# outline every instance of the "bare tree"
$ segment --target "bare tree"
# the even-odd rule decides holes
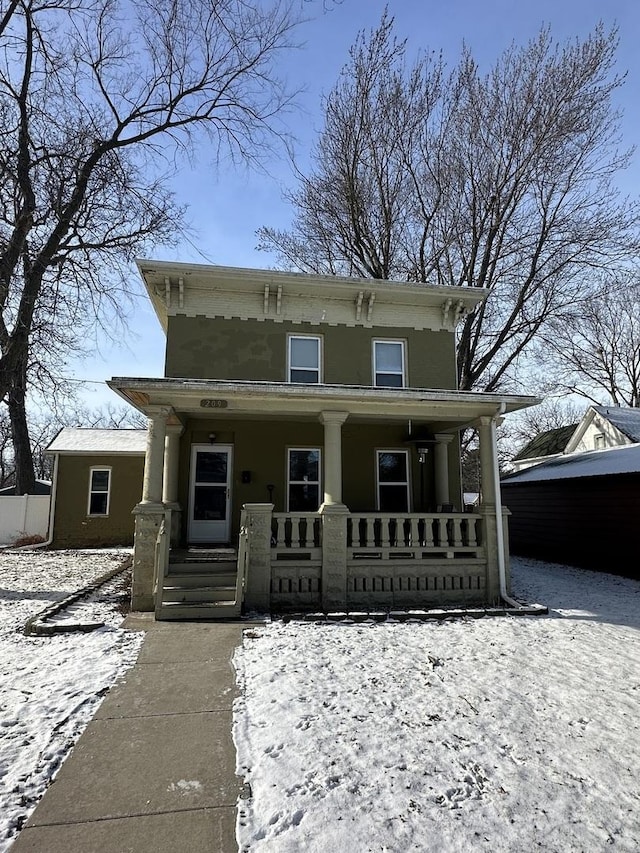
[[[624,278],[601,283],[601,290],[591,297],[571,307],[562,320],[554,322],[542,338],[538,353],[539,360],[546,365],[547,381],[567,393],[577,394],[595,405],[610,403],[617,406],[640,407],[640,285],[634,275]]]
[[[626,261],[638,245],[639,204],[621,197],[614,180],[628,164],[631,152],[619,150],[619,117],[611,100],[623,81],[614,71],[617,35],[599,25],[586,40],[556,44],[547,28],[525,46],[508,48],[484,77],[467,47],[455,69],[445,77],[439,56],[422,56],[410,65],[406,59],[406,44],[393,38],[393,20],[385,12],[379,27],[369,35],[360,34],[340,79],[325,102],[325,125],[316,145],[312,170],[289,196],[295,213],[292,230],[282,231],[266,227],[259,232],[260,247],[276,252],[282,265],[308,271],[367,276],[472,287],[488,291],[490,296],[461,323],[458,352],[459,386],[463,389],[508,389],[541,329],[591,290],[595,270],[614,267]]]
[[[119,429],[134,428],[142,429],[147,427],[147,420],[140,412],[126,405],[108,404],[93,409],[80,405],[72,405],[68,400],[66,406],[56,411],[49,411],[42,409],[29,417],[31,450],[34,466],[35,479],[50,480],[52,473],[52,457],[44,451],[63,427]],[[10,421],[7,410],[0,410],[0,487],[16,484],[16,474]]]
[[[182,215],[167,186],[177,158],[190,152],[199,135],[204,134],[216,157],[224,153],[248,161],[256,160],[282,130],[280,119],[291,98],[273,69],[280,52],[289,46],[300,6],[291,0],[139,0],[134,5],[120,0],[12,0],[0,14],[0,399],[7,405],[11,421],[19,492],[28,489],[34,478],[26,415],[27,383],[47,384],[53,374],[51,359],[63,360],[70,349],[82,349],[88,326],[97,318],[122,318],[128,295],[129,262],[152,242],[170,241],[182,224]]]

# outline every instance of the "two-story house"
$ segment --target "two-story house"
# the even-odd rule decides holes
[[[508,557],[495,450],[495,423],[505,413],[539,402],[531,397],[457,391],[455,333],[456,322],[484,298],[485,293],[471,289],[142,260],[137,265],[167,339],[164,378],[113,378],[108,385],[149,418],[142,499],[135,509],[133,608],[155,609],[159,618],[215,617],[248,609],[352,610],[497,603],[508,586]],[[482,502],[473,512],[464,512],[460,476],[460,433],[468,427],[478,427],[480,440]]]

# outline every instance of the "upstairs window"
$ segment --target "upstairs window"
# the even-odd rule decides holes
[[[373,347],[374,387],[393,387],[400,388],[405,387],[405,348],[404,341],[392,340],[373,340]]]
[[[594,449],[605,449],[605,436],[602,432],[594,435]]]
[[[293,448],[288,450],[287,491],[287,512],[315,512],[320,504],[320,448]]]
[[[109,515],[111,468],[92,468],[90,471],[90,477],[88,503],[88,515],[93,516],[105,516]]]
[[[288,339],[288,381],[292,383],[319,384],[321,380],[321,338],[314,336],[298,336],[290,335]]]

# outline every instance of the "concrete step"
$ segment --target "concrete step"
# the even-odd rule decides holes
[[[234,568],[234,571],[230,571],[207,573],[175,573],[171,572],[164,578],[164,587],[210,587],[235,586],[237,574]]]
[[[239,618],[241,614],[241,606],[234,601],[225,601],[207,604],[195,603],[190,604],[172,603],[163,604],[160,615],[160,620],[181,620],[204,619],[216,620],[220,619]]]
[[[235,600],[236,589],[235,584],[226,586],[216,587],[207,586],[201,587],[168,586],[165,584],[163,591],[163,604],[168,603],[203,603],[233,601]]]
[[[196,559],[197,560],[181,560],[177,562],[169,561],[168,570],[168,574],[178,574],[183,573],[194,574],[198,573],[203,574],[213,574],[236,571],[237,565],[237,560],[226,560],[216,561]]]

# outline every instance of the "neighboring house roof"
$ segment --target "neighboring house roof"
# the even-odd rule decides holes
[[[640,408],[628,408],[609,406],[594,406],[593,409],[599,414],[611,423],[633,442],[640,442]]]
[[[640,473],[640,445],[623,446],[594,451],[588,451],[560,456],[532,467],[504,476],[501,483],[505,484],[544,481],[562,479],[580,478],[631,473]]]
[[[36,495],[49,495],[51,492],[51,482],[44,480],[36,480],[34,489],[31,494]],[[6,497],[7,496],[15,496],[15,486],[8,486],[0,489],[0,496]]]
[[[563,452],[574,432],[578,424],[572,424],[567,426],[551,429],[539,434],[532,439],[518,454],[513,457],[514,462],[521,460],[538,458],[555,455]]]
[[[141,455],[145,453],[146,445],[147,431],[142,429],[104,429],[72,428],[64,427],[51,442],[46,449],[47,453],[74,454],[120,454]]]

